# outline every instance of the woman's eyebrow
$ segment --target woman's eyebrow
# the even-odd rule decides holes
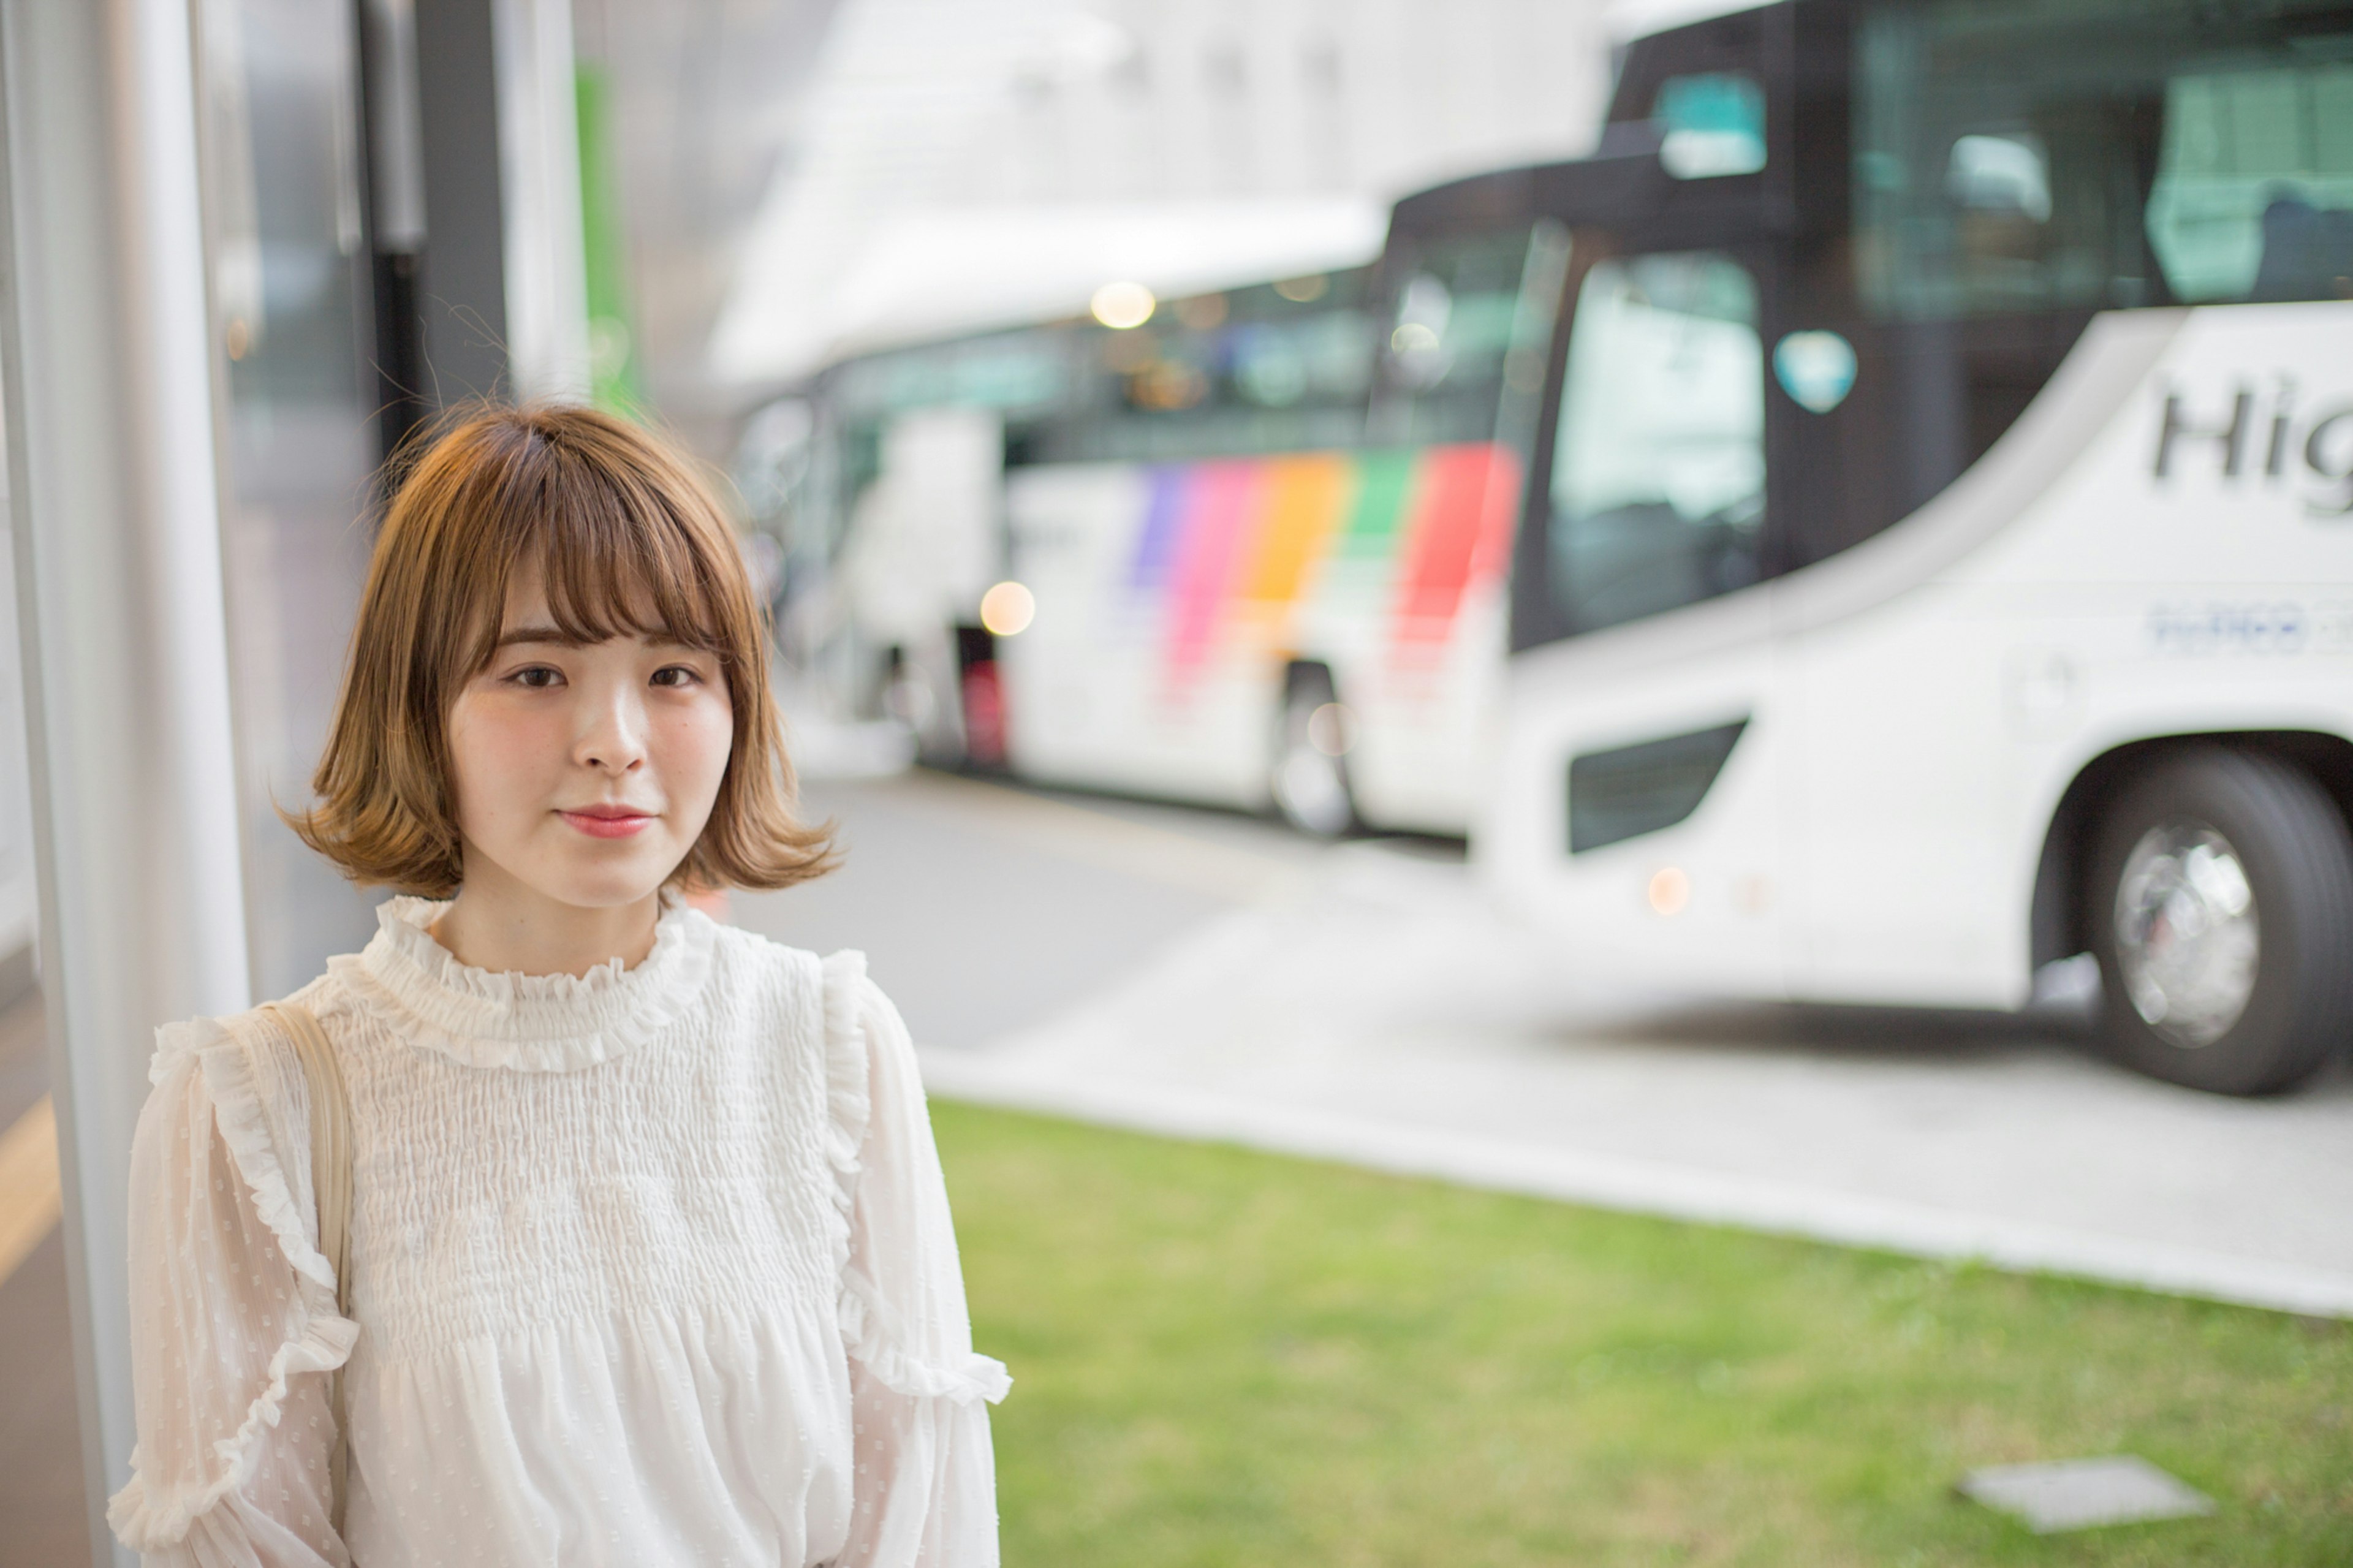
[[[582,647],[614,639],[572,636],[551,625],[534,624],[516,627],[502,633],[494,645],[494,649],[520,644],[545,644],[569,647]],[[700,643],[690,641],[665,628],[661,631],[640,634],[638,640],[648,646],[691,651],[706,651]]]
[[[494,649],[518,644],[551,644],[566,647],[585,646],[583,639],[567,635],[553,625],[535,624],[517,627],[501,633],[494,646]]]

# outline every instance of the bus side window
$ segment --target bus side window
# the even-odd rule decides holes
[[[1757,290],[1747,270],[1724,255],[1701,252],[1605,259],[1587,271],[1577,298],[1552,473],[1547,556],[1555,623],[1570,635],[1625,623],[1731,591],[1757,581],[1765,492],[1763,354],[1757,326]]]
[[[2353,296],[2353,74],[2340,7],[2291,5],[2285,33],[2264,7],[2215,7],[2187,0],[2072,0],[2067,5],[1986,5],[1978,0],[1883,0],[1866,6],[1855,40],[1855,253],[1863,305],[1882,319],[1932,321],[2186,303],[2326,300]],[[1989,412],[2014,416],[2023,399],[2000,399]],[[1991,439],[1976,431],[1968,458]]]
[[[1672,78],[1660,86],[1652,117],[1661,133],[1660,165],[1677,179],[1700,179],[1756,173],[1767,165],[1765,95],[1754,79],[1745,73],[1713,72]]]
[[[2176,76],[2166,86],[2165,127],[2157,176],[2146,208],[2148,237],[2175,297],[2187,301],[2272,300],[2353,298],[2353,65],[2233,70]]]
[[[1023,456],[1036,461],[1183,461],[1275,452],[1355,447],[1361,442],[1373,362],[1363,309],[1365,268],[1355,268],[1185,298],[1158,306],[1145,323],[1124,329],[1088,326],[1078,330],[1089,391],[1067,420],[1031,441]]]

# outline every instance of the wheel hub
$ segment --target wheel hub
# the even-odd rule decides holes
[[[1317,837],[1335,837],[1345,832],[1353,819],[1353,806],[1344,757],[1351,742],[1348,715],[1327,693],[1293,694],[1282,715],[1271,781],[1277,805],[1293,825]]]
[[[1275,787],[1281,805],[1294,823],[1314,834],[1335,837],[1345,829],[1351,814],[1347,784],[1337,759],[1328,756],[1303,740],[1285,747],[1276,769]]]
[[[2118,887],[2114,914],[2119,973],[2135,1010],[2154,1031],[2176,1046],[2195,1049],[2213,1044],[2234,1026],[2254,991],[2259,952],[2258,918],[2253,890],[2236,850],[2221,834],[2200,824],[2159,825],[2145,833],[2127,856]]]

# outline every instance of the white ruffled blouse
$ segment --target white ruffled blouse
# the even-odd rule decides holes
[[[1003,1366],[974,1352],[945,1192],[906,1029],[852,952],[821,960],[670,906],[645,960],[575,977],[496,974],[462,965],[427,931],[443,905],[398,898],[382,907],[379,934],[296,995],[325,1026],[348,1087],[354,1148],[349,1319],[316,1240],[305,1081],[290,1046],[259,1014],[164,1028],[132,1153],[132,1306],[138,1429],[132,1479],[109,1510],[116,1532],[151,1563],[229,1565],[837,1564],[878,1568],[987,1568],[998,1561],[987,1407],[1008,1386]],[[350,1448],[346,1521],[340,1539],[330,1522],[328,1372],[342,1366]]]

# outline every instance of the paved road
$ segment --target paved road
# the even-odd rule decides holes
[[[741,921],[805,947],[863,946],[915,1029],[934,1090],[1183,1134],[1234,1140],[1538,1194],[1946,1256],[1968,1256],[2319,1312],[2353,1315],[2353,1075],[2342,1067],[2295,1098],[2253,1103],[2203,1096],[2137,1078],[2092,1056],[2063,1019],[1717,1004],[1622,993],[1489,915],[1459,863],[1423,846],[1366,843],[1319,847],[1244,817],[1075,797],[1051,798],[920,773],[891,781],[814,785],[812,801],[841,822],[851,856],[836,879],[737,903]]]
[[[963,1050],[990,1046],[1053,1019],[1114,980],[1137,973],[1189,934],[1229,914],[1305,883],[1325,850],[1273,825],[1237,816],[1089,797],[1051,797],[921,771],[871,782],[807,784],[804,805],[810,817],[834,820],[846,858],[838,872],[780,893],[735,896],[734,919],[777,940],[822,952],[858,947],[925,1046]]]

